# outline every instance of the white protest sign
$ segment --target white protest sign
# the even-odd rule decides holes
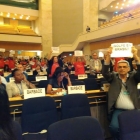
[[[113,43],[115,44],[111,44],[112,50],[111,58],[112,57],[132,57],[133,56],[131,50],[131,49],[133,45],[132,43]]]
[[[59,47],[51,47],[52,51],[52,53],[59,53]]]
[[[84,79],[88,78],[87,74],[80,74],[79,76],[78,74],[78,79]]]
[[[29,62],[30,65],[34,65],[36,63],[32,61]]]
[[[75,52],[74,50],[74,55],[77,56],[83,56],[83,51],[77,50]]]
[[[47,76],[36,76],[36,81],[47,80]]]
[[[29,75],[33,75],[33,72],[31,70],[30,72],[25,72]]]
[[[10,54],[15,54],[15,52],[16,51],[12,50],[11,49]]]
[[[24,92],[24,99],[33,98],[37,97],[41,97],[45,96],[45,88],[37,88],[35,89],[25,89]]]
[[[18,59],[22,59],[22,56],[17,56]]]
[[[0,48],[0,52],[5,52],[5,49],[4,48]]]
[[[68,94],[79,94],[77,93],[81,94],[81,93],[85,94],[85,85],[77,85],[75,86],[68,86]]]
[[[29,59],[29,56],[24,56],[24,59]]]
[[[9,80],[11,82],[15,81],[14,77],[10,77]]]

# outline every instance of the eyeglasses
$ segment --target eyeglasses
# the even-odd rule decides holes
[[[128,68],[128,66],[118,66],[118,68],[121,68],[119,69],[124,68]]]

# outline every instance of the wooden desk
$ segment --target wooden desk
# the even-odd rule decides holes
[[[86,91],[86,94],[89,100],[89,104],[92,106],[98,105],[104,103],[106,103],[106,93],[105,91],[95,90],[89,90],[91,91]],[[20,97],[12,97],[14,98],[9,98],[10,104],[10,108],[11,114],[21,114],[22,112],[22,106],[24,99],[23,99]],[[46,96],[50,96],[51,97],[55,100],[56,104],[56,108],[60,108],[60,106],[61,100],[63,95],[51,95],[47,94]]]

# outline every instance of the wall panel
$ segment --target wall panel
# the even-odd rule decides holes
[[[94,50],[107,48],[113,43],[120,43],[129,42],[135,44],[133,45],[137,45],[140,44],[140,34],[132,34],[134,35],[130,35],[116,38],[106,40],[95,42],[90,43],[90,50],[93,51]]]

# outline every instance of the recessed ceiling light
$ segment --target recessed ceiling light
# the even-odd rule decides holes
[[[16,16],[17,16],[17,14],[13,14]]]
[[[3,12],[1,12],[0,14],[2,17],[3,13]]]
[[[119,5],[119,2],[116,4]]]
[[[111,4],[111,9],[113,7]]]
[[[126,0],[123,1],[125,2]]]
[[[117,8],[118,8],[118,6],[114,7]]]
[[[24,17],[20,16],[20,20],[21,19]]]
[[[9,14],[8,12],[7,17],[10,17],[10,13]]]
[[[30,17],[26,17],[26,20],[30,19],[28,18]]]
[[[121,4],[124,5],[124,3]]]

